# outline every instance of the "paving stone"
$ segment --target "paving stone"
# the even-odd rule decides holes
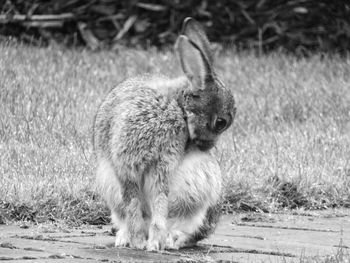
[[[203,242],[210,245],[213,244],[223,246],[228,246],[245,251],[257,250],[263,253],[267,253],[271,251],[281,251],[298,256],[303,255],[325,255],[334,253],[338,244],[342,241],[345,246],[350,242],[350,225],[347,218],[331,218],[329,223],[328,219],[320,218],[316,218],[308,224],[306,224],[305,218],[300,216],[284,216],[284,219],[275,223],[260,223],[254,222],[236,225],[231,223],[232,219],[228,217],[223,218],[217,230],[215,235]],[[315,227],[314,221],[316,221],[318,227]],[[343,231],[339,231],[342,227]]]
[[[60,240],[64,242],[74,242],[78,243],[87,244],[95,246],[110,246],[112,243],[112,247],[115,241],[115,237],[114,236],[104,235],[98,235],[91,237],[81,236],[58,238]]]
[[[11,259],[17,259],[8,262],[104,262],[184,262],[188,260],[195,262],[220,261],[247,262],[300,262],[300,256],[322,256],[334,254],[342,246],[346,249],[350,247],[350,210],[344,210],[340,212],[328,211],[328,212],[296,214],[248,214],[224,216],[214,235],[200,243],[197,247],[161,253],[153,253],[125,248],[121,249],[113,247],[114,237],[110,233],[111,226],[98,227],[94,226],[89,226],[78,228],[70,228],[65,226],[46,224],[36,226],[27,224],[28,228],[22,228],[18,225],[6,226],[0,224],[0,263],[5,262]]]
[[[51,241],[38,240],[34,240],[19,238],[8,238],[7,241],[14,245],[17,249],[15,251],[28,251],[35,251],[33,250],[40,251],[38,250],[43,251],[48,255],[46,256],[59,255],[71,255],[75,256],[74,252],[75,254],[76,252],[79,257],[79,250],[84,248],[84,244],[71,243]]]
[[[190,258],[183,255],[182,256],[177,253],[155,253],[144,251],[128,249],[113,248],[101,249],[91,249],[83,249],[83,253],[85,258],[91,257],[100,260],[107,260],[105,259],[126,262],[179,262],[179,261],[183,262]]]
[[[25,229],[21,228],[17,225],[0,225],[0,241],[1,239],[1,238],[17,234],[24,235],[29,234],[33,234],[33,228],[32,230],[31,228]],[[35,230],[34,230],[35,233],[37,231]]]
[[[109,246],[98,246],[93,243],[86,242],[82,243],[75,242],[71,243],[66,241],[56,241],[34,240],[16,237],[18,238],[8,238],[6,241],[16,247],[16,249],[0,248],[5,251],[0,251],[0,255],[3,254],[12,258],[16,258],[21,259],[26,254],[30,255],[39,259],[44,257],[54,259],[64,259],[72,257],[102,261],[104,260],[109,261],[121,261],[126,262],[133,261],[151,262],[160,261],[175,262],[179,260],[179,255],[172,253],[167,253],[163,254],[146,252],[147,251],[138,251],[126,248],[124,249],[119,249],[115,248],[109,244]],[[30,251],[24,250],[30,246],[45,252]],[[186,259],[185,254],[182,258]]]
[[[1,248],[0,246],[0,256],[5,256],[9,258],[16,259],[31,258],[36,259],[50,256],[52,254],[42,251],[32,251],[19,249],[15,249]],[[0,262],[2,262],[1,259]]]
[[[102,262],[100,261],[95,260],[91,259],[88,259],[66,258],[64,260],[60,260],[54,259],[46,258],[44,259],[37,259],[29,260],[25,259],[19,260],[12,260],[7,262],[12,263],[62,263],[93,263]],[[5,261],[0,261],[2,263]]]
[[[283,262],[285,263],[300,262],[300,258],[289,257],[277,256],[260,254],[248,253],[218,253],[220,254],[215,254],[211,255],[212,258],[217,261],[221,261],[238,262],[262,262],[275,263],[279,263]]]
[[[348,215],[339,216],[335,217],[327,217],[329,218],[321,217],[302,216],[294,215],[275,215],[273,214],[269,216],[275,219],[275,222],[264,221],[264,218],[260,221],[244,222],[238,222],[237,221],[238,225],[253,226],[259,225],[262,226],[280,228],[285,229],[283,228],[298,230],[314,231],[335,232],[340,232],[343,228],[350,229],[350,210]],[[248,217],[247,220],[254,220]],[[236,220],[232,219],[233,223]]]

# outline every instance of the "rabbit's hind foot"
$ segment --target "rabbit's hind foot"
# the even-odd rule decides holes
[[[187,234],[181,231],[172,231],[168,233],[166,241],[166,249],[171,250],[178,250],[181,248],[185,247],[190,246],[187,241],[188,240],[190,239],[190,235]]]
[[[194,238],[199,231],[202,227],[206,219],[206,215],[207,211],[203,208],[193,215],[187,218],[173,218],[168,222],[169,226],[169,230],[166,242],[166,249],[177,250],[181,248],[195,246],[198,240]]]

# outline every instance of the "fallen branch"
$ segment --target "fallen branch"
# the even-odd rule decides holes
[[[32,15],[30,16],[21,14],[7,15],[0,15],[0,23],[3,24],[19,22],[27,21],[31,22],[42,21],[60,21],[73,20],[75,19],[75,15],[71,13],[62,13],[64,14],[50,15]]]

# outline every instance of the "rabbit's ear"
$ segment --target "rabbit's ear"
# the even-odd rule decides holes
[[[204,90],[206,86],[206,82],[211,78],[212,74],[211,68],[209,63],[206,57],[198,46],[183,35],[180,35],[177,40],[175,45],[175,49],[177,50],[182,68],[183,71],[192,84],[193,88],[196,89]]]
[[[189,17],[184,20],[182,28],[182,34],[185,35],[200,48],[210,64],[211,66],[213,62],[213,58],[212,51],[210,45],[210,43],[206,35],[205,31],[203,27],[200,23],[193,19]]]

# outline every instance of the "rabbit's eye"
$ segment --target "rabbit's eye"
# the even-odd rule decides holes
[[[215,122],[214,127],[216,132],[220,132],[224,130],[227,126],[227,121],[225,119],[221,118],[217,118]]]

